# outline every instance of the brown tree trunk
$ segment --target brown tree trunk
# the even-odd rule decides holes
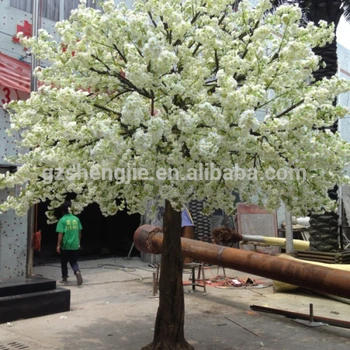
[[[164,234],[163,247],[163,251],[161,261],[161,268],[159,284],[159,306],[156,319],[155,326],[154,338],[152,343],[142,348],[142,350],[195,350],[192,346],[188,344],[184,337],[184,317],[185,313],[184,302],[184,296],[182,278],[182,270],[183,264],[181,246],[181,212],[176,212],[172,207],[169,201],[165,201],[165,210],[163,220],[163,230]]]

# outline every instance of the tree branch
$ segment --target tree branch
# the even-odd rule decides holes
[[[148,12],[148,14],[152,23],[156,29],[157,25],[157,24],[153,18],[152,13],[150,12]]]
[[[202,14],[201,12],[197,12],[194,16],[191,21],[191,25],[193,25]]]
[[[220,26],[225,18],[227,14],[226,11],[225,11],[223,15],[219,20],[218,25]]]
[[[304,102],[304,99],[302,99],[302,100],[293,105],[284,111],[274,117],[275,118],[280,118],[287,114],[294,109],[300,105]]]
[[[94,140],[89,142],[82,145],[79,145],[79,149],[82,149],[87,147],[90,146],[94,145],[95,143],[101,140],[101,138],[98,138]],[[75,141],[75,143],[77,143],[76,140],[72,140],[70,141]]]
[[[117,45],[113,44],[113,46],[118,53],[121,57],[125,63],[127,63],[127,59],[126,58],[118,48]]]
[[[95,104],[92,105],[95,107],[101,109],[107,112],[112,113],[119,116],[120,117],[121,117],[121,113],[119,112],[117,112],[105,106],[100,105],[95,103]]]
[[[215,62],[216,66],[215,73],[217,73],[219,69],[219,59],[217,50],[215,48]]]
[[[91,56],[101,63],[108,71],[110,71],[110,67],[103,62],[99,57],[93,54]]]
[[[151,98],[151,96],[147,90],[143,89],[142,90],[138,88],[130,81],[126,78],[120,74],[116,72],[109,72],[97,70],[96,68],[92,67],[91,66],[90,70],[99,74],[113,76],[113,77],[117,77],[120,81],[121,82],[127,86],[132,90],[137,92],[141,95],[147,98]]]
[[[110,102],[122,95],[129,92],[133,92],[131,91],[133,90],[127,89],[123,91],[118,93],[114,96],[111,98],[109,102]]]
[[[184,158],[188,158],[192,155],[190,155],[190,150],[185,141],[183,144],[182,151],[182,153],[184,157]]]
[[[169,32],[169,27],[168,23],[164,22],[163,16],[160,16],[160,21],[161,19],[164,28],[166,32],[166,37],[170,44],[173,42],[171,42],[172,40],[172,33],[171,29]]]
[[[138,47],[134,42],[132,42],[137,51],[141,58],[142,57],[143,58],[144,57],[141,51]]]
[[[202,45],[201,43],[198,43],[194,51],[193,50],[192,56],[195,56],[198,50]]]
[[[245,50],[242,55],[241,58],[244,59],[248,52],[248,47],[251,42],[251,40],[250,40],[253,35],[255,31],[258,27],[260,23],[260,21],[258,21],[254,24],[256,25],[252,28],[251,29],[249,35],[250,33],[250,37],[249,40],[246,45]],[[244,39],[242,38],[248,33],[242,33],[239,37],[240,40]]]
[[[151,116],[155,116],[155,109],[154,107],[155,97],[154,93],[151,89],[151,97],[152,95],[151,100]]]

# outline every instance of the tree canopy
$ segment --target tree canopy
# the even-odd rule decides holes
[[[0,187],[23,186],[19,196],[10,198],[0,206],[1,211],[13,208],[20,214],[24,214],[29,206],[40,201],[51,200],[51,209],[60,206],[68,192],[77,194],[73,204],[77,213],[90,203],[97,202],[105,215],[111,215],[126,207],[132,212],[144,212],[150,199],[157,205],[167,199],[177,209],[191,199],[207,199],[208,211],[216,207],[232,212],[234,199],[231,191],[237,191],[244,201],[254,201],[267,208],[277,208],[282,200],[294,214],[301,214],[312,208],[329,208],[332,204],[327,195],[327,188],[347,181],[344,171],[350,155],[349,144],[341,140],[339,134],[332,134],[327,128],[348,112],[344,107],[332,105],[336,96],[350,90],[350,83],[335,77],[315,82],[312,73],[319,68],[319,58],[312,50],[333,40],[333,28],[322,21],[317,28],[312,22],[303,27],[299,25],[302,14],[298,6],[283,5],[270,12],[270,1],[262,0],[254,7],[246,0],[233,9],[231,0],[200,1],[184,0],[138,0],[132,10],[108,0],[102,4],[102,10],[89,9],[82,3],[69,19],[55,25],[60,38],[56,40],[44,30],[40,30],[38,38],[22,38],[22,43],[41,60],[50,62],[48,67],[35,70],[41,87],[25,101],[14,101],[7,106],[12,121],[11,130],[21,134],[20,146],[28,150],[12,160],[21,165],[16,173],[0,175]],[[123,176],[110,178],[108,170],[131,171],[132,181],[124,181]],[[201,169],[220,169],[215,179],[198,174]],[[287,178],[277,179],[279,168],[292,173]],[[301,180],[292,174],[302,169],[304,176]],[[180,176],[167,176],[168,169],[173,169]],[[249,176],[242,177],[242,168]]]

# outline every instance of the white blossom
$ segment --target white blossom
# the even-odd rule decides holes
[[[37,38],[21,38],[21,42],[39,59],[51,62],[48,68],[35,70],[41,86],[27,101],[12,102],[7,107],[11,117],[10,133],[20,132],[19,155],[13,161],[21,165],[16,173],[0,175],[0,188],[21,186],[19,197],[10,196],[0,207],[0,212],[13,208],[21,215],[34,203],[50,200],[48,220],[54,220],[51,210],[61,204],[67,191],[77,193],[73,211],[78,212],[92,202],[98,203],[104,215],[111,215],[127,207],[130,212],[144,212],[150,198],[157,206],[167,199],[178,209],[191,199],[206,199],[208,213],[214,208],[221,208],[228,212],[234,211],[232,191],[238,192],[242,200],[253,201],[268,208],[276,208],[282,200],[296,215],[305,213],[310,209],[331,208],[326,189],[349,181],[344,172],[350,156],[349,144],[341,140],[339,134],[329,132],[329,127],[348,112],[344,107],[332,105],[335,97],[350,90],[350,83],[334,77],[314,83],[312,73],[319,68],[319,59],[312,49],[333,40],[333,27],[321,22],[317,28],[312,22],[300,28],[301,11],[298,6],[281,6],[275,11],[270,11],[270,1],[262,0],[253,8],[248,0],[241,1],[237,11],[231,11],[232,0],[216,0],[203,3],[190,0],[160,0],[136,1],[132,10],[108,0],[102,3],[102,10],[95,10],[82,3],[71,15],[70,19],[57,23],[56,30],[61,39],[57,41],[44,30],[40,30]],[[96,173],[106,169],[144,168],[154,180],[133,180],[129,183],[72,176],[58,181],[43,181],[47,168],[77,169],[77,164]],[[210,163],[222,170],[236,167],[258,174],[255,180],[247,177],[240,179],[222,177],[218,180],[196,179],[178,180],[173,178],[157,179],[154,172],[160,167],[177,169],[181,177],[197,167]],[[265,170],[282,168],[306,170],[307,181],[285,180],[268,180],[264,174]]]

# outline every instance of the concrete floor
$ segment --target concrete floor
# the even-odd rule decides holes
[[[151,342],[158,303],[158,298],[152,296],[152,274],[155,270],[136,258],[130,260],[108,258],[110,259],[84,261],[80,263],[84,279],[83,287],[77,287],[74,278],[67,286],[71,291],[71,312],[12,322],[12,324],[0,324],[0,350],[23,349],[53,349],[136,350]],[[314,315],[343,320],[350,321],[350,305],[307,293],[273,293],[269,280],[227,269],[226,273],[232,277],[250,278],[262,280],[262,288],[239,288],[232,287],[224,289],[207,286],[207,296],[199,289],[192,294],[189,287],[185,287],[186,320],[185,329],[186,339],[198,350],[248,350],[259,349],[284,350],[305,349],[329,350],[333,349],[344,350],[350,349],[350,330],[331,326],[312,328],[297,323],[283,316],[252,312],[249,305],[257,305],[304,313],[309,313],[309,304],[314,303]],[[59,280],[60,276],[59,264],[35,267],[35,273]],[[211,271],[207,270],[207,277],[214,277],[218,270],[212,267]],[[189,275],[185,272],[183,280],[188,280]]]

